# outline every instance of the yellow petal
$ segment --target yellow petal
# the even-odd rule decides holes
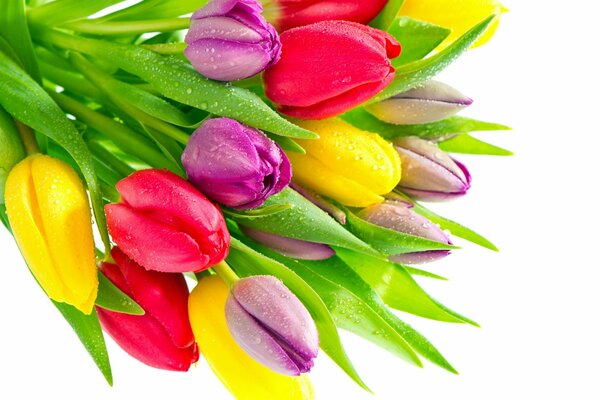
[[[50,298],[70,304],[87,314],[91,313],[97,293],[98,284],[90,210],[86,193],[81,181],[73,169],[66,163],[45,155],[34,155],[19,163],[9,174],[6,187],[7,201],[7,212],[15,237],[27,263],[35,276]]]
[[[399,12],[400,16],[408,16],[412,18],[428,22],[448,28],[452,30],[451,35],[443,42],[442,47],[448,45],[485,18],[493,13],[499,14],[506,10],[498,0],[456,0],[452,1],[446,0],[405,0]],[[499,17],[496,17],[483,35],[474,43],[473,48],[484,44],[494,35],[499,23]]]
[[[226,299],[228,295],[228,288],[218,276],[212,276],[201,279],[190,295],[189,302],[189,308],[190,320],[196,340],[204,357],[213,371],[237,400],[263,400],[267,399],[288,400],[308,400],[315,399],[311,383],[307,376],[291,377],[278,374],[263,366],[252,359],[239,347],[230,334],[226,324],[224,311]]]

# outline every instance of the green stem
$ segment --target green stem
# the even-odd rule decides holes
[[[146,20],[138,21],[120,21],[98,22],[91,20],[83,20],[65,24],[64,28],[80,32],[103,35],[132,35],[141,34],[149,32],[166,32],[180,30],[189,28],[190,24],[189,18],[171,18],[169,19]]]
[[[148,44],[142,45],[142,47],[160,54],[169,55],[175,55],[182,54],[185,49],[186,49],[187,45],[186,43],[163,43],[159,44]]]
[[[240,279],[237,275],[224,260],[216,265],[215,264],[212,268],[219,277],[230,287]]]
[[[190,135],[172,125],[155,118],[122,100],[118,99],[113,99],[116,105],[132,117],[136,119],[143,124],[184,145],[189,141]]]
[[[31,155],[36,154],[40,152],[39,148],[32,130],[27,126],[16,120],[14,121],[20,136],[27,155]]]
[[[95,140],[87,140],[88,147],[93,154],[101,160],[108,166],[121,175],[121,177],[125,177],[136,171],[130,165],[126,163],[116,156]]]

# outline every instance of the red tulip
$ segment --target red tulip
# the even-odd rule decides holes
[[[360,0],[274,0],[279,10],[277,26],[282,31],[292,28],[326,20],[343,20],[356,22],[366,24],[376,17],[386,4],[388,0],[372,0],[368,1]]]
[[[168,171],[150,169],[136,172],[118,182],[116,187],[122,198],[119,203],[107,205],[105,208],[109,230],[114,241],[126,255],[146,269],[164,272],[197,272],[208,268],[222,261],[227,255],[230,239],[224,219],[218,206],[212,203],[190,183],[182,178]]]
[[[322,119],[338,115],[371,98],[388,85],[394,79],[394,70],[389,59],[399,56],[401,49],[400,44],[388,33],[353,22],[343,21],[324,21],[314,24],[292,29],[283,33],[280,38],[282,43],[282,56],[279,62],[265,72],[264,77],[266,94],[271,100],[279,105],[279,109],[282,113],[303,119]]]
[[[130,259],[118,248],[114,248],[111,253],[117,264],[103,263],[101,267],[102,273],[118,287],[138,303],[145,311],[145,315],[130,315],[116,312],[97,307],[98,316],[104,330],[131,356],[148,365],[157,368],[178,371],[185,371],[200,358],[188,317],[188,301],[189,293],[183,274],[170,274],[146,270]]]

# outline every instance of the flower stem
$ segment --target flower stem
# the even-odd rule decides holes
[[[15,119],[15,124],[19,133],[27,155],[32,155],[40,152],[38,145],[36,141],[32,130],[27,126],[16,120]]]
[[[137,21],[120,21],[98,22],[91,20],[83,20],[69,23],[63,26],[65,28],[79,32],[103,35],[132,35],[141,34],[149,32],[166,32],[180,30],[189,28],[190,24],[189,18],[172,18],[168,19],[147,20]]]
[[[212,267],[216,274],[230,287],[240,279],[237,275],[224,260]]]

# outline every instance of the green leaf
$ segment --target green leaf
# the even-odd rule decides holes
[[[283,150],[295,152],[301,154],[306,154],[306,152],[303,147],[302,147],[294,140],[287,137],[275,135],[271,134],[267,132],[267,136],[277,143]]]
[[[41,82],[41,77],[34,51],[26,16],[24,0],[2,0],[2,9],[0,12],[0,34],[10,46],[18,58],[23,67],[36,81]]]
[[[345,352],[333,320],[327,308],[321,299],[306,282],[284,265],[256,251],[239,240],[232,238],[230,250],[227,260],[235,269],[239,275],[244,276],[266,274],[275,276],[283,281],[286,286],[297,295],[310,312],[318,329],[320,338],[320,346],[339,367],[347,373],[349,377],[365,390],[370,391],[357,373]]]
[[[257,219],[238,218],[231,216],[235,221],[243,225],[262,231],[303,240],[348,248],[362,253],[380,255],[375,250],[349,232],[341,225],[326,213],[292,189],[288,188],[276,195],[270,196],[264,204],[266,207],[282,205],[289,205],[293,207],[271,215],[267,215]]]
[[[239,210],[224,208],[222,208],[223,213],[229,217],[233,217],[238,220],[253,220],[262,218],[276,214],[288,210],[294,206],[290,204],[277,204],[279,205],[264,206],[259,208],[247,210]]]
[[[404,266],[404,269],[413,276],[421,276],[439,280],[447,281],[448,279],[444,277],[418,268],[406,266]]]
[[[80,134],[64,113],[41,87],[9,58],[0,52],[0,104],[14,117],[26,125],[47,136],[66,149],[76,162],[86,180],[98,229],[106,249],[110,249],[110,243],[103,208],[102,196],[99,183],[94,170],[92,157]]]
[[[44,31],[39,33],[38,38],[68,49],[79,51],[107,61],[128,72],[138,76],[151,84],[165,96],[172,99],[217,115],[229,117],[251,126],[283,136],[308,139],[318,137],[316,134],[301,128],[284,119],[254,94],[245,89],[208,79],[199,74],[186,62],[173,57],[159,55],[142,47],[76,37],[55,31]]]
[[[455,249],[456,247],[447,244],[392,230],[372,224],[360,218],[351,212],[347,212],[347,227],[354,235],[370,245],[375,249],[385,255],[392,255],[431,250]]]
[[[492,14],[468,31],[445,49],[434,55],[426,59],[410,63],[397,68],[394,80],[378,95],[368,101],[368,105],[388,98],[411,89],[420,84],[430,79],[441,71],[455,60],[473,44],[481,34],[482,34],[497,15]]]
[[[398,40],[402,46],[402,52],[400,56],[392,60],[392,66],[397,67],[415,61],[423,59],[448,37],[451,30],[440,26],[417,20],[407,17],[397,17],[393,22],[387,31]]]
[[[29,12],[29,17],[35,24],[42,24],[51,27],[72,21],[85,18],[98,12],[114,4],[121,2],[123,0],[95,0],[91,1],[71,0],[57,0],[35,8],[32,8]]]
[[[399,137],[416,136],[430,140],[442,140],[464,132],[483,131],[508,130],[512,129],[504,125],[476,120],[470,118],[459,116],[453,116],[437,122],[413,125],[397,125],[391,124],[381,121],[362,108],[358,108],[347,113],[342,116],[344,120],[361,129],[377,133],[389,141]]]
[[[510,156],[514,154],[511,151],[501,148],[475,138],[467,134],[462,134],[448,140],[439,143],[439,147],[443,150],[448,152],[466,154],[488,155],[501,156]]]
[[[0,204],[0,220],[7,230],[12,233],[12,232],[8,218],[6,211],[6,207],[4,204]]]
[[[111,20],[118,20],[122,21],[129,20],[142,20],[168,18],[176,17],[191,13],[205,5],[208,0],[144,0],[125,9],[117,11],[99,19],[100,21]]]
[[[389,0],[386,5],[383,9],[378,15],[370,24],[373,27],[385,31],[389,29],[398,14],[399,11],[405,0]]]
[[[133,315],[144,315],[145,311],[136,302],[123,292],[101,273],[98,273],[99,282],[98,295],[95,304],[98,306],[108,310]]]
[[[97,315],[95,310],[89,315],[84,314],[72,306],[64,303],[60,303],[53,301],[53,303],[73,329],[88,352],[105,378],[109,385],[113,385],[112,374],[107,349]]]
[[[403,266],[383,260],[360,254],[344,249],[335,248],[336,254],[362,278],[372,289],[378,293],[386,304],[392,308],[433,320],[456,323],[465,323],[469,319],[464,319],[459,314],[439,306],[439,303],[430,297],[417,283]]]

